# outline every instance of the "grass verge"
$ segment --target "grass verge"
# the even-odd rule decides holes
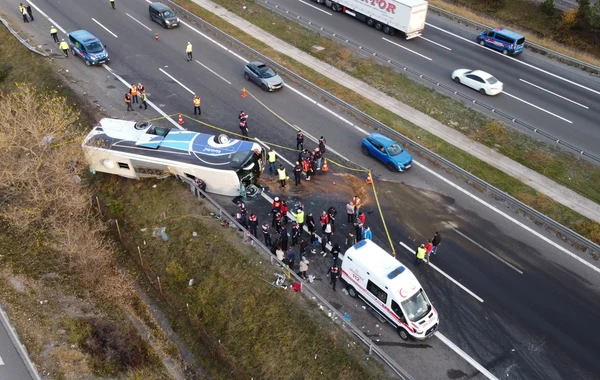
[[[129,264],[139,266],[141,256],[145,275],[151,281],[157,301],[170,320],[175,330],[202,361],[202,365],[214,378],[305,379],[321,378],[323,373],[335,373],[335,377],[341,379],[380,379],[387,378],[383,369],[373,360],[367,361],[365,353],[357,346],[313,304],[299,294],[277,288],[266,282],[274,279],[274,268],[251,246],[245,243],[235,229],[223,227],[187,189],[176,181],[127,181],[103,174],[97,181],[102,201],[123,210],[120,228],[123,242],[131,254]],[[152,236],[153,229],[166,226],[168,241]]]
[[[351,50],[327,38],[318,35],[262,7],[250,0],[212,0],[220,5],[237,14],[277,37],[371,85],[376,88],[452,127],[530,168],[537,171],[596,202],[600,202],[600,189],[596,185],[600,180],[600,168],[587,162],[578,160],[571,155],[543,144],[523,134],[516,132],[452,99],[423,86],[370,59],[359,57]],[[189,0],[174,0],[179,4],[225,32],[295,72],[313,83],[421,144],[548,216],[593,241],[600,242],[600,225],[584,217],[474,157],[399,117],[376,103],[353,92],[252,37]],[[325,47],[320,53],[311,51],[314,45]]]

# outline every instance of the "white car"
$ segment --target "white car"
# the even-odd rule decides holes
[[[503,83],[499,81],[492,75],[480,70],[458,69],[452,72],[452,78],[455,82],[472,88],[485,95],[497,95],[503,91]]]

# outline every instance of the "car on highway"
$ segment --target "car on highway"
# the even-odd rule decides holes
[[[451,75],[453,81],[479,91],[481,94],[493,96],[503,92],[503,83],[490,74],[481,70],[457,69]]]
[[[88,65],[98,65],[106,63],[110,60],[106,47],[100,40],[86,30],[79,30],[68,33],[68,44],[73,55],[79,57]]]
[[[254,82],[261,87],[262,90],[267,91],[272,91],[277,90],[282,88],[284,83],[281,77],[272,69],[265,64],[260,62],[251,62],[245,65],[244,76],[246,80],[250,80]]]
[[[525,38],[523,35],[516,33],[504,28],[496,28],[484,31],[480,33],[477,38],[478,43],[482,46],[485,46],[499,51],[506,55],[516,55],[522,52],[524,47]]]
[[[156,2],[149,5],[149,16],[151,20],[159,24],[164,28],[172,28],[180,25],[180,20],[172,10],[167,6],[161,3]]]
[[[364,155],[368,156],[372,156],[383,162],[390,171],[398,171],[402,172],[408,169],[412,166],[412,156],[395,141],[379,133],[373,133],[363,139],[361,149]]]

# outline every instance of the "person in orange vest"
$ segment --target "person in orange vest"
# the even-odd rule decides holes
[[[137,99],[138,92],[137,88],[135,84],[132,84],[129,93],[131,94],[132,102],[133,103],[138,103],[138,97]]]
[[[198,116],[199,115],[201,115],[201,100],[199,96],[195,95],[193,100],[194,108],[194,115],[196,115],[198,111]]]
[[[131,104],[131,95],[130,93],[126,93],[125,96],[125,101],[127,105],[127,111],[134,111],[134,110]]]
[[[145,87],[140,83],[138,83],[137,87],[138,93],[142,94],[146,92],[145,89]]]

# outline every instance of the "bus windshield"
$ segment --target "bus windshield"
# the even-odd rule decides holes
[[[402,307],[405,312],[408,319],[414,322],[416,322],[420,320],[424,317],[431,311],[432,307],[427,298],[422,288],[419,291],[407,300],[402,302]]]
[[[245,186],[256,183],[261,174],[263,165],[264,165],[263,151],[261,152],[250,151],[246,152],[237,152],[232,158],[232,164],[239,167],[236,171],[240,182]]]

